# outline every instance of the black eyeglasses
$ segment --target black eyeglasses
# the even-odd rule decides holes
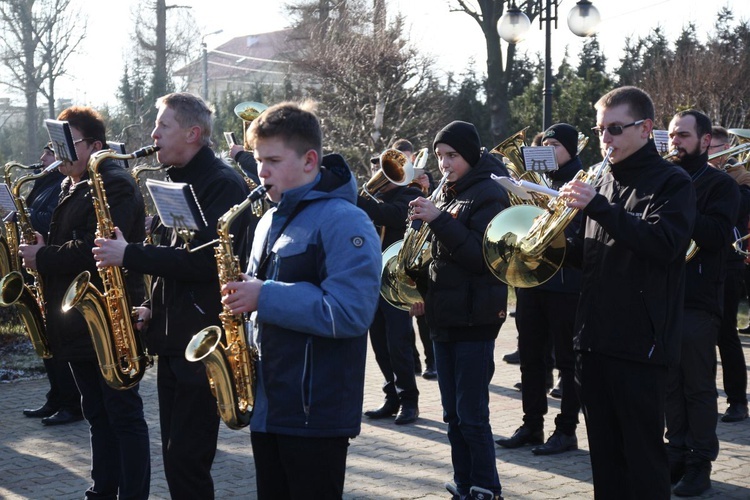
[[[624,129],[633,126],[639,125],[645,121],[645,119],[643,119],[624,125],[614,125],[601,128],[599,127],[593,127],[591,130],[601,137],[605,130],[611,134],[609,135],[616,136],[623,134]]]

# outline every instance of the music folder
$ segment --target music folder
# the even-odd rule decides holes
[[[0,186],[0,219],[5,219],[5,217],[16,212],[17,209],[14,201],[12,195],[10,188],[7,184],[3,183]]]
[[[57,160],[72,163],[78,159],[74,141],[73,141],[69,123],[65,121],[46,119],[44,123],[49,135],[51,145]]]
[[[184,183],[169,182],[150,179],[146,179],[146,185],[163,225],[174,228],[183,239],[208,226],[201,208],[198,203],[191,185]]]

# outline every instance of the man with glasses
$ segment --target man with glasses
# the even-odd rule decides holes
[[[568,264],[581,264],[583,280],[575,327],[576,377],[588,433],[595,494],[597,498],[634,498],[669,499],[671,495],[668,461],[664,444],[664,407],[668,366],[677,362],[683,303],[685,255],[693,229],[696,205],[695,193],[689,175],[661,158],[651,137],[655,112],[650,95],[635,87],[620,87],[606,94],[596,103],[597,125],[594,130],[599,135],[602,152],[609,150],[610,168],[594,185],[575,179],[559,189],[569,207],[582,210],[585,217],[582,231],[568,239]]]
[[[112,389],[105,381],[101,373],[86,322],[78,311],[62,312],[62,303],[68,286],[82,271],[90,271],[93,285],[102,291],[102,284],[91,250],[94,245],[97,222],[89,181],[87,165],[91,155],[107,147],[104,119],[93,108],[74,106],[63,111],[57,119],[69,123],[78,160],[61,162],[58,169],[64,176],[59,203],[53,212],[48,237],[44,238],[37,232],[37,243],[32,245],[19,245],[25,267],[38,270],[42,278],[46,305],[47,332],[54,358],[68,363],[80,392],[83,415],[88,422],[91,442],[91,476],[93,483],[86,493],[86,498],[120,498],[147,499],[150,491],[150,458],[149,435],[137,384],[126,390]],[[135,240],[145,239],[143,200],[132,176],[112,159],[103,161],[99,168],[113,221],[125,237]],[[131,303],[140,303],[144,296],[142,275],[130,269],[127,275],[127,287]]]

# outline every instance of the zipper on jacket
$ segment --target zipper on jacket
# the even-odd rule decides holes
[[[309,336],[306,342],[305,351],[303,371],[301,381],[301,390],[303,410],[305,415],[305,426],[309,425],[310,408],[311,404],[313,374],[312,373],[312,359],[313,355],[312,348],[312,340]]]
[[[192,289],[189,291],[191,299],[193,303],[193,306],[203,315],[205,315],[206,314],[204,310],[198,305],[196,300]]]

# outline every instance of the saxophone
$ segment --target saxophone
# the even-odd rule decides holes
[[[256,347],[248,345],[244,318],[242,314],[232,314],[225,308],[219,316],[224,332],[225,340],[222,345],[222,329],[217,326],[210,326],[195,334],[186,348],[185,356],[188,361],[204,361],[212,392],[217,400],[218,411],[221,418],[229,428],[237,430],[248,425],[253,411],[255,396],[255,364],[258,355]],[[239,259],[233,254],[232,241],[233,237],[229,232],[231,224],[238,215],[264,196],[266,190],[262,185],[251,192],[243,202],[234,206],[217,220],[218,243],[215,249],[220,286],[239,279],[242,273],[239,264]]]
[[[20,257],[18,256],[19,238],[17,225],[13,217],[8,217],[4,219],[5,233],[0,244],[3,250],[3,254],[0,258],[0,271],[3,277],[12,271],[18,271],[22,268]],[[12,191],[14,183],[13,184],[13,169],[34,170],[39,169],[44,166],[40,163],[29,165],[25,165],[15,162],[10,162],[4,165],[4,175],[5,183],[11,191],[11,197],[13,198]],[[14,199],[14,205],[18,205]],[[7,252],[4,251],[7,247]]]
[[[33,284],[26,284],[24,277],[20,270],[20,263],[16,264],[13,258],[10,271],[0,280],[0,307],[7,307],[15,305],[33,346],[37,354],[44,359],[52,356],[46,333],[46,317],[41,277],[35,269],[25,269],[33,279]],[[11,193],[16,208],[17,222],[6,221],[6,228],[9,235],[9,247],[14,254],[18,254],[18,243],[21,239],[25,244],[34,244],[36,240],[34,229],[30,221],[30,213],[24,199],[20,193],[21,186],[27,182],[41,178],[57,170],[60,161],[53,163],[37,174],[28,174],[18,179],[12,184]],[[6,164],[6,182],[9,181],[8,168]],[[7,227],[11,223],[15,227]]]
[[[114,389],[125,390],[137,384],[145,373],[145,369],[153,364],[152,358],[147,352],[144,345],[133,324],[136,314],[134,309],[130,306],[122,269],[114,266],[98,269],[103,286],[103,293],[90,283],[91,274],[85,270],[75,278],[68,288],[64,296],[62,310],[66,312],[75,307],[83,316],[87,324],[102,375],[107,384]],[[87,167],[97,221],[96,238],[110,238],[114,233],[114,223],[111,217],[108,203],[101,176],[98,172],[100,163],[109,158],[123,160],[139,158],[155,153],[159,147],[147,146],[129,154],[119,154],[111,150],[105,150],[94,153],[89,160]]]

